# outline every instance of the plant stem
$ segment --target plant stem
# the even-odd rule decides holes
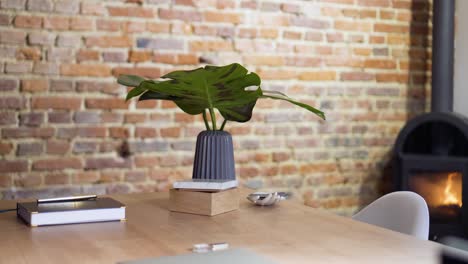
[[[210,130],[210,129],[207,119],[206,110],[204,110],[202,114],[206,129],[209,130]]]
[[[216,131],[217,130],[216,123],[216,118],[215,113],[213,108],[209,108],[209,111],[211,116],[212,126],[212,130]]]
[[[227,119],[224,119],[224,120],[221,126],[220,131],[223,131],[226,123],[227,123]]]

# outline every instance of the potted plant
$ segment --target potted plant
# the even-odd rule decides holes
[[[233,147],[231,135],[224,130],[227,121],[246,122],[251,119],[253,109],[258,99],[274,99],[286,101],[303,108],[315,114],[321,118],[326,119],[323,112],[309,105],[294,100],[279,92],[273,91],[265,91],[260,88],[261,80],[257,74],[249,71],[237,62],[224,66],[207,66],[187,71],[174,71],[161,77],[164,81],[154,80],[148,80],[138,76],[130,75],[120,75],[117,83],[134,88],[128,92],[126,100],[139,96],[139,101],[146,100],[171,100],[184,112],[191,115],[202,115],[206,129],[199,134],[197,139],[193,171],[193,179],[218,179],[235,180],[235,175]],[[224,120],[219,127],[217,123],[215,109],[219,112]]]

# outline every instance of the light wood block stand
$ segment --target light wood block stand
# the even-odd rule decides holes
[[[239,208],[239,193],[238,188],[234,188],[226,190],[215,192],[197,191],[193,190],[173,189],[170,190],[170,205],[169,207],[170,211],[189,213],[203,215],[212,216],[235,210]]]

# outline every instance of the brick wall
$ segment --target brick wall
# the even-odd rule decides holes
[[[322,123],[313,115],[291,105],[267,100],[258,103],[251,121],[246,124],[228,123],[227,128],[234,135],[237,175],[246,184],[292,190],[309,205],[348,214],[376,197],[389,161],[391,148],[398,131],[409,117],[425,110],[427,74],[430,67],[430,53],[428,31],[430,3],[420,0],[324,0],[320,1],[190,0],[0,0],[0,132],[0,199],[84,193],[116,193],[166,190],[174,180],[190,177],[195,137],[205,127],[200,118],[184,114],[170,102],[124,102],[125,88],[116,84],[115,76],[125,73],[142,75],[153,78],[176,69],[190,69],[206,63],[221,65],[238,61],[262,76],[264,88],[282,91],[293,97],[316,105],[327,113],[328,120]]]

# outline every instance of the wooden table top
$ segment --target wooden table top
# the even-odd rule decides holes
[[[241,199],[241,206],[239,210],[211,217],[172,212],[168,211],[168,193],[150,193],[112,196],[126,204],[127,221],[30,228],[17,219],[15,212],[0,213],[0,263],[114,263],[118,261],[189,253],[193,244],[200,243],[228,242],[231,248],[248,248],[281,264],[296,263],[436,263],[441,245],[428,241],[421,241],[412,237],[355,221],[303,205],[296,201],[285,201],[274,207],[259,207],[249,204],[247,200]],[[0,201],[0,209],[15,207],[13,201]]]

